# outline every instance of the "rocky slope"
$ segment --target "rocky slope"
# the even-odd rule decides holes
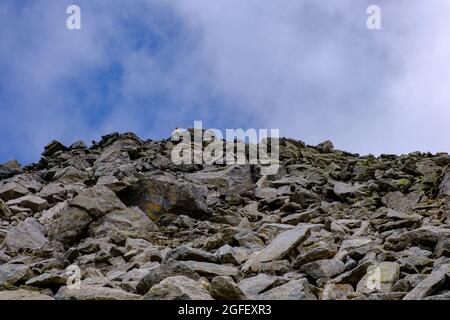
[[[407,155],[361,156],[333,149],[330,141],[315,147],[296,140],[280,139],[280,171],[274,176],[262,176],[258,165],[175,165],[171,160],[172,141],[142,141],[133,134],[110,134],[88,148],[82,141],[67,147],[55,141],[47,145],[39,163],[22,168],[13,161],[0,166],[0,299],[333,299],[450,299],[450,155],[413,152]],[[81,278],[81,290],[71,287],[75,282],[78,266]]]

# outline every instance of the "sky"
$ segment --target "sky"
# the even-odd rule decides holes
[[[16,158],[23,164],[38,161],[45,145],[54,138],[68,145],[81,139],[89,143],[107,133],[132,131],[144,139],[168,138],[174,127],[191,128],[196,120],[202,120],[204,128],[280,129],[280,135],[301,140],[314,145],[328,139],[339,149],[366,154],[450,151],[450,2],[446,0],[335,0],[34,0],[1,0],[0,5],[0,163]],[[381,8],[381,30],[369,30],[366,25],[367,7],[374,4]],[[66,7],[74,4],[81,8],[81,30],[68,30]]]

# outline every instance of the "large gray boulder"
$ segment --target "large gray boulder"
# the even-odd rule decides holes
[[[149,291],[143,298],[145,300],[212,300],[211,296],[205,288],[198,282],[189,278],[182,276],[173,276],[165,279],[160,283],[152,287]]]
[[[140,179],[137,183],[119,193],[120,198],[129,206],[137,206],[151,217],[153,220],[158,221],[166,214],[185,215],[195,218],[199,218],[209,215],[209,210],[207,204],[207,194],[205,189],[190,183],[148,177]]]

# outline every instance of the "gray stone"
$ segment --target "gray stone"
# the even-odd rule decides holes
[[[192,184],[161,180],[150,178],[143,178],[135,184],[123,191],[120,195],[121,199],[129,206],[137,206],[150,216],[155,221],[160,220],[163,214],[187,215],[193,218],[199,218],[210,215],[206,200],[208,195],[205,190]]]
[[[305,279],[301,279],[297,280],[293,280],[281,286],[274,288],[263,293],[258,296],[258,300],[317,300],[317,297],[312,293],[307,280]]]
[[[327,284],[323,290],[322,295],[322,300],[348,300],[349,295],[350,295],[355,292],[354,291],[353,287],[349,284]]]
[[[213,278],[211,282],[210,289],[210,293],[213,298],[217,300],[245,300],[246,298],[245,294],[242,291],[235,283],[231,277],[227,276],[219,276]]]
[[[196,261],[203,262],[218,263],[219,261],[218,257],[215,255],[205,251],[199,249],[193,248],[189,246],[184,245],[171,250],[166,253],[165,259],[174,259],[180,261]]]
[[[210,278],[217,276],[231,276],[236,277],[238,274],[238,269],[231,265],[216,264],[212,263],[192,261],[183,262],[187,267],[196,272],[201,276],[205,277]]]
[[[3,301],[9,301],[7,300],[14,301],[23,300],[27,301],[34,300],[56,300],[52,297],[35,291],[20,289],[19,290],[1,291],[0,292],[0,300]]]
[[[21,281],[26,281],[30,275],[30,271],[29,267],[23,264],[17,264],[8,263],[0,265],[0,288],[8,286],[14,285]]]
[[[205,288],[198,282],[189,278],[182,276],[173,276],[165,279],[158,284],[153,286],[149,291],[143,298],[145,300],[212,300],[211,296]]]
[[[275,276],[270,276],[261,272],[260,274],[242,280],[237,284],[242,291],[250,298],[255,298],[259,294],[269,289],[276,284],[279,280],[279,278]]]
[[[137,285],[136,289],[138,293],[143,294],[147,293],[151,287],[159,283],[164,279],[169,277],[180,276],[187,277],[196,281],[198,281],[200,278],[199,274],[194,271],[182,262],[171,259],[163,262],[158,268],[151,268],[148,273],[143,277],[141,279]]]
[[[97,219],[112,211],[117,210],[121,210],[126,208],[125,206],[115,194],[113,191],[104,186],[94,186],[94,187],[83,192],[76,197],[70,201],[70,205],[76,207],[83,209],[89,213],[93,218]]]
[[[33,218],[27,218],[26,220],[11,228],[8,232],[5,239],[5,245],[12,251],[18,251],[25,250],[36,251],[40,250],[48,243],[48,239],[46,237],[44,233],[44,227],[40,224]]]
[[[36,196],[32,195],[28,195],[12,200],[8,201],[7,204],[9,206],[17,206],[30,209],[34,212],[40,212],[50,207],[46,200]]]
[[[85,284],[84,285],[82,281],[80,289],[70,289],[65,286],[61,287],[55,296],[56,300],[136,300],[142,298],[138,295],[134,294],[115,288],[104,287],[96,285]]]
[[[446,279],[450,273],[450,265],[446,264],[441,266],[440,268],[434,271],[429,275],[404,297],[403,300],[416,300],[428,297],[438,290],[444,283]]]
[[[344,272],[345,270],[345,265],[342,261],[335,259],[328,259],[326,260],[321,260],[308,263],[302,266],[300,270],[305,273],[309,276],[315,279],[324,278],[331,278]]]
[[[8,201],[16,199],[24,196],[30,194],[29,190],[25,188],[21,185],[15,182],[10,182],[0,187],[0,199],[6,201]]]
[[[311,225],[306,225],[282,232],[263,249],[260,251],[252,255],[246,263],[244,269],[251,269],[256,264],[263,262],[281,260],[294,250],[296,246],[307,238],[310,234]]]

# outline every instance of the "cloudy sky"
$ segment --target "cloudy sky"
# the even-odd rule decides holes
[[[313,145],[330,138],[337,148],[363,154],[405,153],[417,150],[436,152],[450,150],[450,0],[335,0],[70,0],[1,0],[0,5],[0,162],[17,157],[23,164],[38,160],[45,144],[54,138],[68,144],[80,139],[89,142],[113,131],[134,131],[143,138],[166,138],[174,127],[192,127],[195,120],[202,120],[206,128],[280,128],[280,135],[297,138]],[[82,30],[66,29],[66,7],[72,4],[80,5],[82,13]],[[382,30],[371,31],[366,28],[367,7],[373,4],[381,6]]]

